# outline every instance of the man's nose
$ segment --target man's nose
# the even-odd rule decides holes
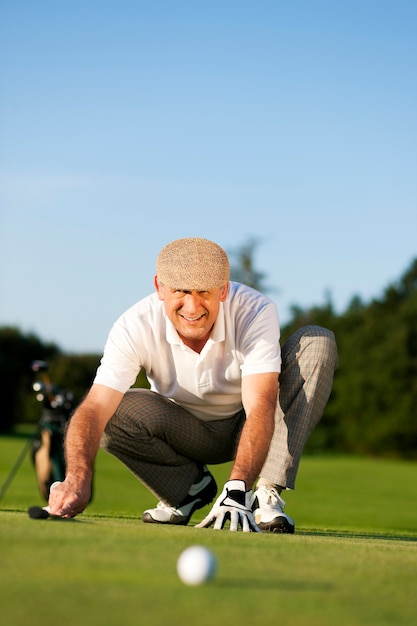
[[[194,312],[198,310],[199,309],[200,299],[198,295],[199,294],[190,293],[185,295],[183,303],[183,309],[190,313],[190,312]]]

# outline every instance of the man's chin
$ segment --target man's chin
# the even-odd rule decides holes
[[[203,327],[198,328],[197,326],[191,327],[187,325],[182,325],[176,329],[181,339],[186,342],[199,342],[206,341],[210,335],[210,331],[206,331],[208,330]]]

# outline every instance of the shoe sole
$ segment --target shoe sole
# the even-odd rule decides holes
[[[142,516],[142,522],[146,523],[150,523],[162,525],[188,525],[189,518],[177,516],[171,516],[170,520],[166,521],[155,520],[150,513],[144,513]]]
[[[294,534],[295,528],[293,525],[291,525],[285,517],[278,517],[269,522],[261,522],[257,524],[259,528],[262,532],[271,532],[285,534]]]

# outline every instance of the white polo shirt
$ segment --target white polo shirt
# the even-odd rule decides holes
[[[124,393],[133,385],[141,368],[144,368],[152,390],[176,402],[201,419],[208,421],[227,418],[235,414],[242,408],[241,393],[241,378],[249,374],[280,372],[281,364],[279,317],[275,304],[267,297],[242,284],[231,282],[226,301],[220,304],[220,310],[211,335],[200,354],[185,346],[166,315],[164,304],[155,293],[141,300],[126,311],[115,323],[110,331],[94,382],[115,389]]]

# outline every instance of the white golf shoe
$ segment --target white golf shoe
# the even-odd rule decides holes
[[[175,507],[167,505],[161,501],[157,504],[156,508],[146,510],[143,514],[142,521],[148,523],[187,525],[194,511],[203,507],[212,502],[217,492],[217,485],[215,479],[205,466],[203,476],[199,482],[192,485],[187,495],[181,503]]]
[[[285,506],[285,502],[273,485],[262,485],[256,489],[251,498],[251,506],[255,521],[260,530],[264,532],[289,533],[294,533],[295,527],[294,520],[283,512]]]

